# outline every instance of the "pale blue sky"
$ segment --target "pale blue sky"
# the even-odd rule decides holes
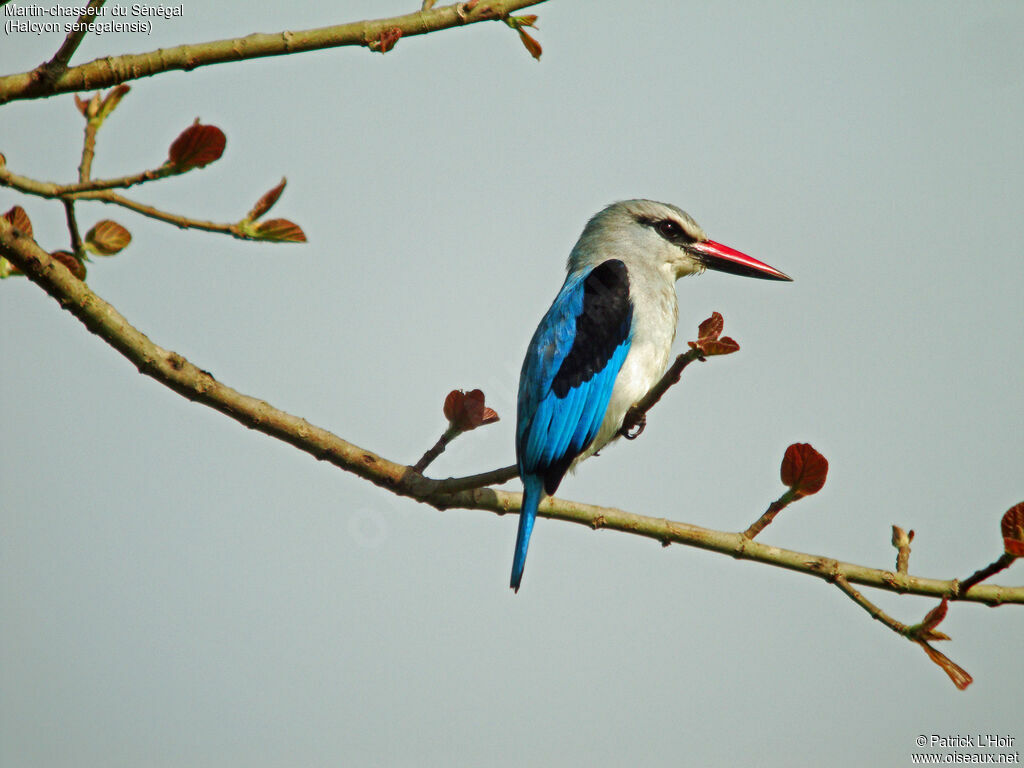
[[[207,169],[132,191],[138,199],[201,218],[235,220],[284,174],[290,182],[274,213],[302,224],[308,246],[261,245],[175,229],[97,204],[79,207],[83,229],[108,216],[130,228],[135,240],[122,255],[90,265],[89,285],[159,344],[178,351],[222,380],[395,460],[413,462],[441,434],[446,391],[481,386],[503,421],[459,439],[431,470],[438,476],[469,474],[512,463],[515,383],[527,340],[561,283],[564,260],[589,215],[612,200],[648,196],[686,208],[713,237],[794,275],[786,285],[712,274],[680,281],[680,346],[714,309],[743,350],[692,369],[653,414],[642,439],[607,449],[561,486],[563,496],[726,530],[744,529],[781,490],[777,465],[787,443],[809,440],[832,462],[825,491],[787,510],[762,537],[775,545],[891,568],[890,524],[916,529],[911,570],[930,577],[963,577],[1000,554],[999,516],[1024,496],[1024,373],[1021,221],[1024,208],[1024,7],[1019,3],[583,3],[556,0],[537,7],[544,60],[533,62],[509,29],[494,23],[402,41],[385,57],[350,48],[139,80],[100,134],[94,174],[112,177],[160,164],[172,139],[197,116],[228,134],[226,155]],[[0,391],[0,764],[13,766],[657,765],[906,766],[919,734],[1006,734],[1024,743],[1019,713],[1024,610],[954,604],[942,628],[955,638],[941,648],[976,678],[963,694],[916,647],[888,632],[834,588],[804,576],[647,540],[540,519],[521,593],[507,590],[516,518],[434,509],[397,499],[152,383],[25,280],[0,283]],[[153,33],[89,37],[75,59],[408,12],[417,2],[185,4],[183,19],[155,22]],[[0,149],[15,172],[69,182],[77,171],[82,122],[70,95],[0,108]],[[0,209],[24,205],[45,248],[67,247],[61,206],[0,190]],[[0,72],[25,71],[53,54],[60,38],[19,34],[0,41]],[[899,620],[917,622],[935,601],[870,594]],[[1024,583],[1020,564],[997,581]]]

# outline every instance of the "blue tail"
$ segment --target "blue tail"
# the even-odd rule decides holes
[[[523,575],[529,542],[538,506],[542,498],[543,480],[539,475],[529,474],[523,476],[524,491],[512,568],[510,585],[512,589],[518,592]]]

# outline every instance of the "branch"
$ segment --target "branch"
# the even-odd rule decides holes
[[[0,166],[0,185],[14,189],[27,194],[50,199],[71,197],[89,192],[128,188],[143,183],[186,173],[193,168],[177,167],[170,163],[166,163],[160,167],[113,179],[89,179],[94,151],[95,129],[90,137],[89,122],[87,122],[86,135],[83,145],[83,155],[79,170],[80,182],[64,184],[40,181],[13,173],[4,166]]]
[[[159,209],[130,199],[109,190],[88,192],[70,195],[69,198],[75,200],[92,200],[120,206],[129,209],[146,217],[172,224],[183,229],[193,229],[230,235],[238,239],[247,240],[264,240],[265,238],[244,230],[238,223],[221,223],[204,220],[194,219],[184,216],[163,211]]]
[[[679,382],[683,370],[694,360],[706,361],[706,357],[731,354],[739,350],[739,345],[731,337],[720,337],[725,325],[721,313],[713,312],[711,316],[701,323],[698,329],[698,340],[687,342],[690,348],[687,352],[680,354],[658,382],[654,385],[642,399],[631,407],[624,418],[619,434],[628,439],[635,439],[644,429],[646,422],[646,414],[664,395],[673,386]]]
[[[134,364],[139,371],[185,397],[219,411],[246,426],[280,440],[399,495],[410,497],[439,509],[458,508],[488,510],[501,514],[519,510],[523,495],[480,486],[484,482],[499,482],[516,476],[512,467],[468,478],[436,480],[424,477],[410,468],[384,458],[253,397],[234,391],[175,352],[159,347],[22,232],[0,216],[0,256],[4,256],[86,326]],[[661,518],[647,517],[616,509],[548,498],[540,505],[540,516],[582,524],[594,529],[606,528],[654,539],[664,544],[677,543],[784,568],[831,581],[843,576],[848,582],[895,592],[995,605],[1007,603],[1024,604],[1024,588],[979,584],[961,595],[958,581],[922,578],[838,561],[831,558],[777,548],[747,538],[739,533],[717,531]]]
[[[934,663],[938,665],[947,674],[958,689],[965,690],[974,680],[969,673],[931,645],[928,641],[949,640],[949,636],[937,631],[935,627],[942,621],[946,614],[948,601],[944,599],[938,606],[930,611],[921,623],[908,626],[892,618],[850,585],[842,575],[835,577],[834,582],[841,590],[875,619],[896,633],[919,645]]]
[[[88,200],[121,206],[147,217],[168,223],[183,229],[193,229],[229,235],[242,240],[265,241],[268,237],[243,226],[240,222],[222,223],[196,219],[167,212],[123,196],[112,191],[110,187],[127,186],[185,172],[169,166],[118,179],[89,181],[65,185],[35,180],[15,174],[0,165],[0,185],[16,189],[24,193],[48,199],[60,199],[67,205],[69,201]]]
[[[450,478],[437,481],[437,493],[448,495],[494,485],[500,485],[519,477],[518,467],[513,465],[474,475],[457,478]]]
[[[447,447],[447,445],[456,437],[463,433],[453,427],[449,427],[442,434],[434,446],[427,450],[412,468],[416,472],[422,474],[425,470]]]
[[[90,0],[87,6],[79,17],[75,26],[66,38],[52,59],[36,68],[32,74],[51,83],[62,75],[67,69],[71,58],[77,50],[88,31],[88,23],[96,19],[95,12],[104,5],[105,0]]]
[[[84,130],[83,149],[79,169],[79,173],[80,185],[86,185],[90,184],[92,164],[95,154],[95,148],[96,136],[103,120],[87,119],[85,125]]]
[[[1014,562],[1016,556],[1004,553],[995,561],[984,568],[980,569],[964,580],[958,586],[960,593],[965,593],[975,585],[983,581],[1005,569]]]
[[[0,154],[0,185],[43,198],[61,200],[65,207],[74,245],[77,239],[71,204],[78,200],[92,200],[123,207],[145,216],[185,229],[193,229],[229,235],[242,240],[285,242],[306,242],[305,235],[297,224],[284,219],[257,222],[275,203],[285,186],[285,180],[264,195],[247,215],[235,223],[220,223],[173,214],[122,196],[113,190],[186,173],[210,163],[219,158],[225,146],[225,135],[217,127],[195,123],[180,134],[170,148],[168,161],[157,168],[114,179],[92,180],[90,176],[96,132],[130,87],[123,85],[113,89],[102,101],[98,91],[89,102],[80,101],[79,105],[87,119],[78,183],[66,184],[39,181],[10,172]],[[76,256],[81,256],[80,249],[74,249]]]
[[[892,544],[897,550],[896,569],[898,573],[905,574],[908,572],[911,549],[910,545],[914,537],[914,530],[906,531],[899,526],[892,525]]]
[[[70,200],[63,201],[68,229],[69,229],[71,252],[77,256],[81,254],[83,250],[83,244],[78,227],[74,209],[74,203]]]
[[[432,446],[411,469],[422,475],[425,470],[447,447],[450,442],[463,433],[499,421],[499,416],[493,409],[485,406],[485,395],[481,390],[475,389],[468,392],[461,390],[453,390],[446,396],[443,407],[443,412],[448,422],[448,426],[433,447]]]
[[[897,634],[906,636],[908,628],[905,624],[899,622],[891,617],[853,588],[844,576],[838,575],[834,581],[837,587],[868,613],[871,617],[884,625]]]
[[[184,45],[145,53],[106,57],[63,70],[57,77],[49,78],[41,68],[27,72],[0,77],[0,104],[15,100],[46,97],[62,93],[103,88],[133,80],[175,70],[190,70],[214,64],[348,46],[359,46],[387,50],[401,37],[408,37],[488,20],[503,20],[513,11],[540,3],[545,0],[488,0],[484,2],[465,2],[385,19],[362,21],[302,31],[284,31],[273,34],[258,33],[239,38]]]
[[[744,531],[742,535],[752,540],[756,536],[766,527],[773,522],[774,518],[794,500],[793,494],[787,490],[780,498],[770,504],[767,510],[753,523]]]

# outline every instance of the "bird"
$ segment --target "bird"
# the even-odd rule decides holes
[[[639,198],[612,203],[591,217],[568,257],[563,285],[532,336],[521,369],[517,402],[516,455],[523,494],[509,586],[517,593],[521,585],[529,543],[541,499],[554,494],[568,470],[607,445],[619,435],[626,414],[662,376],[668,364],[675,335],[678,311],[675,283],[680,277],[712,270],[769,280],[792,281],[788,274],[711,239],[690,215],[674,205]]]

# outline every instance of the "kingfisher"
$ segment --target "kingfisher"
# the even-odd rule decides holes
[[[773,267],[710,239],[690,215],[674,205],[642,199],[615,202],[591,217],[568,257],[566,280],[531,338],[521,370],[517,406],[516,453],[519,473],[524,488],[510,582],[517,593],[521,583],[531,534],[540,500],[555,493],[567,471],[618,437],[626,414],[662,376],[670,360],[678,313],[675,283],[679,278],[708,269],[767,280],[790,281],[790,277]]]

